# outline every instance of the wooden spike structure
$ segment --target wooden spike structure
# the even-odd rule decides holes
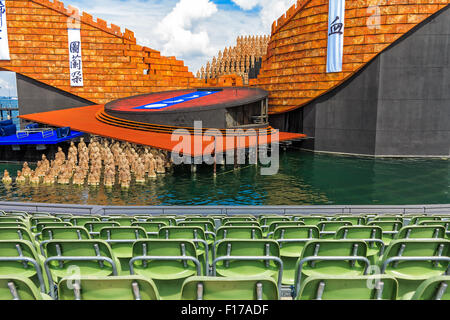
[[[217,57],[216,56],[204,66],[200,70],[196,76],[204,80],[213,79],[217,79],[224,75],[236,74],[242,77],[244,84],[248,84],[250,69],[256,67],[256,61],[258,61],[266,54],[268,44],[270,37],[266,35],[263,36],[260,35],[256,36],[237,36],[235,47],[225,47],[223,51],[219,51]]]

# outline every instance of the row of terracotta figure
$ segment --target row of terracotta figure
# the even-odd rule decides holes
[[[109,139],[102,138],[102,143],[95,138],[91,138],[87,146],[82,136],[77,146],[72,140],[66,156],[61,147],[59,147],[54,159],[49,161],[44,153],[33,171],[25,161],[22,170],[17,171],[16,183],[46,184],[50,185],[55,183],[66,184],[82,185],[86,183],[90,185],[98,185],[102,183],[109,188],[117,184],[129,189],[133,174],[137,183],[145,183],[147,178],[156,178],[158,174],[164,174],[172,167],[172,163],[166,151],[156,149],[144,146],[135,145],[127,142],[120,142]],[[6,169],[2,181],[5,185],[12,183],[12,178]]]

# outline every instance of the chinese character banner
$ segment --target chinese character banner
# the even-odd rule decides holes
[[[6,16],[6,1],[0,1],[0,60],[10,60],[9,46],[8,41],[7,23]]]
[[[68,29],[69,53],[70,76],[70,80],[71,86],[76,87],[83,87],[83,76],[82,61],[81,44],[81,40],[80,29]]]
[[[344,39],[345,15],[345,0],[329,0],[329,13],[328,36],[327,59],[327,72],[342,72],[343,47]]]

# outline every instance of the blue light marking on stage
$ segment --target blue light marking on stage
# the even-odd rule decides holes
[[[220,91],[216,91],[212,90],[210,91],[197,91],[193,93],[177,96],[167,99],[137,107],[133,108],[134,109],[145,109],[149,110],[162,109],[178,104],[193,100],[213,94],[218,92]]]

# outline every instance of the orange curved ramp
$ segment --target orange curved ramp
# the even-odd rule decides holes
[[[136,130],[109,125],[96,119],[96,114],[104,108],[104,104],[91,106],[53,111],[19,116],[20,118],[31,121],[58,127],[70,127],[74,130],[137,144],[145,145],[165,150],[172,151],[182,141],[188,141],[186,145],[182,150],[183,154],[195,157],[211,153],[213,141],[211,137],[202,137],[191,135],[180,135],[174,138],[172,134]],[[267,135],[259,135],[258,138],[239,137],[239,141],[232,138],[228,140],[224,138],[222,143],[216,142],[216,153],[221,153],[237,148],[246,148],[254,146],[256,143],[260,145],[267,143],[306,138],[305,134],[279,132],[277,138],[277,134]]]

